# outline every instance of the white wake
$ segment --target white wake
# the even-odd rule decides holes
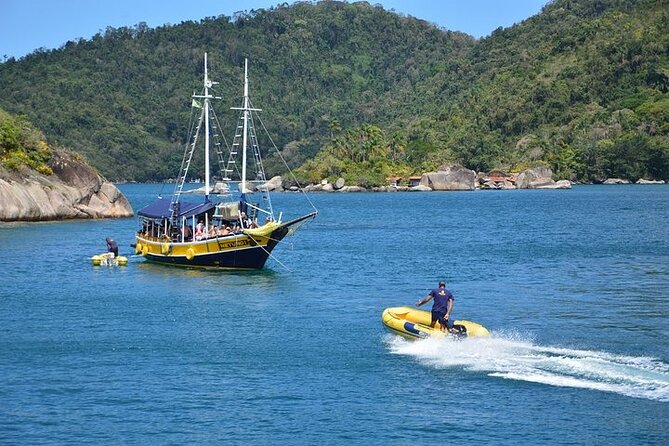
[[[493,335],[487,338],[470,338],[462,340],[428,338],[423,340],[412,341],[393,335],[387,335],[386,340],[391,353],[413,357],[420,363],[433,368],[462,368],[466,370],[486,373],[490,376],[557,386],[571,387],[613,392],[632,397],[669,402],[669,364],[655,358],[618,355],[603,352],[536,345],[512,335]]]

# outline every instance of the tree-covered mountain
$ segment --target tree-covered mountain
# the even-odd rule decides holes
[[[111,180],[153,180],[176,176],[189,120],[191,94],[201,85],[203,52],[207,51],[218,94],[223,97],[218,109],[226,135],[231,138],[237,115],[227,109],[240,103],[244,56],[250,59],[251,94],[255,105],[263,108],[262,119],[291,166],[303,165],[300,176],[316,178],[335,175],[373,184],[392,174],[406,175],[454,161],[477,170],[500,168],[512,170],[539,164],[549,165],[562,178],[590,180],[613,176],[669,180],[669,10],[667,0],[555,0],[530,19],[478,41],[462,33],[449,32],[412,17],[404,17],[365,2],[304,2],[167,26],[152,29],[140,24],[132,28],[110,29],[87,40],[72,41],[53,51],[37,51],[19,60],[10,59],[0,65],[0,106],[13,113],[23,114],[40,126],[50,140],[80,151]],[[276,158],[268,157],[271,173],[281,172]]]
[[[48,144],[42,132],[38,129],[24,117],[11,115],[0,108],[0,167],[17,172],[24,166],[37,171],[45,175],[50,175],[54,173],[48,163],[52,156],[53,150]]]

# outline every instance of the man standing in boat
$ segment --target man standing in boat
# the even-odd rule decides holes
[[[420,306],[434,299],[431,315],[432,315],[430,327],[434,328],[436,321],[440,322],[442,332],[446,332],[447,328],[449,332],[454,330],[453,324],[450,320],[450,314],[452,310],[454,301],[454,296],[446,287],[445,281],[440,281],[437,288],[431,290],[429,294],[417,302],[415,306]]]
[[[116,242],[111,238],[107,236],[106,240],[108,252],[113,253],[115,259],[119,254],[118,250],[118,246]]]

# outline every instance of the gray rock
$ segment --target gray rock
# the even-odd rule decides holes
[[[559,180],[559,181],[546,184],[542,184],[537,186],[536,189],[571,189],[572,185],[570,181],[568,180]]]
[[[215,184],[209,187],[209,194],[225,194],[229,193],[229,187],[226,183],[220,182],[216,182]],[[205,194],[207,190],[206,186],[201,186],[203,187],[181,192],[184,194],[201,194],[199,195]],[[247,182],[247,191],[250,183]]]
[[[630,181],[625,179],[615,178],[608,178],[601,184],[610,185],[630,184]]]
[[[257,188],[259,190],[276,191],[278,191],[282,190],[282,181],[283,181],[281,176],[274,176],[274,177],[267,181],[266,183],[258,185]]]
[[[310,184],[304,187],[303,190],[303,191],[308,192],[319,192],[323,190],[323,185],[319,183],[320,184]]]
[[[347,193],[350,192],[363,192],[367,190],[363,187],[359,186],[345,186],[340,189],[339,188],[339,192]]]
[[[290,188],[301,186],[293,179],[292,179],[283,179],[281,183],[281,188],[284,190],[294,190]]]
[[[665,181],[663,180],[652,180],[640,179],[635,183],[638,184],[665,184]]]
[[[428,186],[426,186],[419,184],[419,185],[407,188],[407,191],[414,192],[427,192],[432,191],[432,188]]]
[[[517,188],[515,184],[509,181],[504,181],[500,183],[497,183],[499,188],[505,190],[512,190]]]
[[[0,221],[37,221],[82,218],[109,218],[128,217],[133,215],[133,211],[126,197],[113,185],[77,156],[63,151],[55,151],[49,164],[55,173],[49,176],[43,175],[26,167],[17,172],[0,168]]]
[[[547,186],[553,184],[552,173],[551,169],[546,167],[538,167],[525,170],[519,174],[516,180],[516,187],[519,189],[535,189],[541,186]]]
[[[431,172],[423,174],[419,185],[428,187],[432,190],[440,191],[455,190],[474,190],[476,187],[476,174],[473,170],[467,169],[462,166],[456,165],[448,166],[437,172]]]
[[[343,178],[339,178],[335,181],[334,185],[334,189],[337,190],[339,190],[343,188],[345,185],[345,181]]]

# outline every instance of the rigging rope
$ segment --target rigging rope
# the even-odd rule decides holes
[[[313,203],[310,199],[308,195],[303,189],[293,172],[288,165],[283,156],[277,147],[270,135],[260,116],[258,116],[258,120],[266,133],[270,141],[280,158],[284,165],[287,169],[293,179],[297,184],[300,191],[305,197],[314,210],[317,211],[317,209]]]

